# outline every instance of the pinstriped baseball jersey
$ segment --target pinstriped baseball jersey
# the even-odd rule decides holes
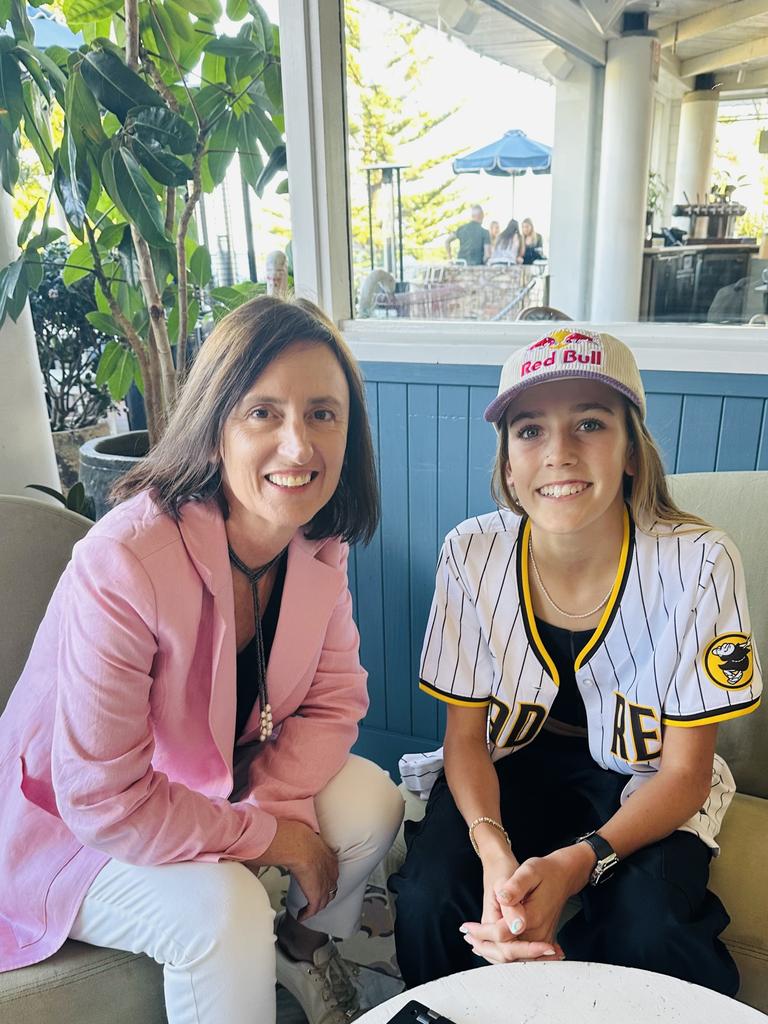
[[[639,530],[625,509],[623,545],[614,586],[600,622],[574,661],[576,681],[586,709],[590,751],[595,761],[604,768],[630,776],[624,798],[658,769],[665,726],[687,727],[724,721],[753,711],[761,699],[760,665],[753,648],[740,555],[721,530],[657,524],[651,533]],[[488,707],[488,745],[495,760],[533,741],[545,723],[558,688],[558,672],[539,635],[533,613],[526,555],[531,523],[505,510],[465,521],[447,536],[438,565],[436,589],[422,651],[420,686],[424,691],[452,704]],[[730,771],[719,756],[714,765],[712,794],[705,809],[685,827],[716,849],[715,837],[735,786]],[[441,751],[431,755],[407,755],[401,763],[405,783],[416,791],[427,791],[441,763]]]

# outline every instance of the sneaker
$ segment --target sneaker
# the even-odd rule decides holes
[[[355,965],[351,965],[342,958],[334,942],[330,940],[314,953],[312,961],[294,961],[276,944],[277,980],[299,1003],[310,1024],[348,1024],[363,1013],[354,979],[359,972]]]

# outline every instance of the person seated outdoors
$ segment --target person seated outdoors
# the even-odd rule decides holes
[[[482,207],[476,204],[471,207],[471,219],[448,236],[445,243],[447,257],[450,261],[452,257],[451,243],[456,240],[460,241],[457,259],[469,266],[477,266],[482,265],[488,261],[491,251],[491,239],[489,231],[482,226],[484,215]]]
[[[529,265],[540,259],[544,259],[542,236],[535,231],[533,224],[530,218],[525,218],[522,222],[522,237],[523,245],[522,264]]]
[[[521,237],[518,223],[514,218],[509,221],[504,230],[499,236],[492,256],[488,263],[492,264],[515,264],[521,262]]]
[[[730,919],[719,899],[707,888],[710,858],[718,853],[717,837],[736,786],[729,768],[714,749],[719,725],[759,706],[762,676],[752,641],[743,570],[737,549],[724,533],[676,506],[669,493],[659,452],[647,429],[644,387],[632,352],[612,335],[561,327],[506,360],[497,395],[484,413],[499,435],[492,490],[498,511],[464,521],[447,536],[438,563],[436,587],[422,651],[419,687],[448,705],[443,750],[401,758],[401,774],[410,788],[429,796],[425,817],[406,826],[407,859],[389,882],[397,897],[396,939],[398,963],[409,987],[483,964],[564,958],[633,967],[668,974],[734,996],[739,986],[738,970],[720,937]],[[564,904],[578,893],[582,910],[559,927]]]
[[[275,1022],[275,977],[298,999],[311,1024],[346,1024],[361,1011],[353,978],[328,935],[350,937],[358,928],[367,877],[390,846],[402,818],[403,800],[384,770],[350,752],[369,702],[347,580],[348,542],[372,537],[379,516],[376,471],[359,369],[335,326],[312,303],[261,297],[243,305],[219,322],[197,356],[162,440],[114,487],[117,504],[74,548],[0,723],[0,971],[36,963],[55,953],[68,937],[97,946],[146,953],[163,965],[167,1024],[246,1024]],[[284,866],[291,874],[286,910],[277,921],[259,874],[268,865]]]
[[[491,249],[491,255],[492,255],[500,233],[500,223],[496,220],[492,220],[489,224],[488,228],[489,232]]]

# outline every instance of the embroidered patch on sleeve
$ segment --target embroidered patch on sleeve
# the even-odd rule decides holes
[[[723,633],[714,638],[707,647],[702,658],[704,670],[708,678],[717,686],[726,690],[737,690],[745,688],[751,683],[753,676],[753,655],[750,635],[739,632]]]

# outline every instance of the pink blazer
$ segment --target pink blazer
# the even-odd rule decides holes
[[[140,865],[255,858],[271,843],[280,817],[299,820],[317,829],[313,798],[342,767],[357,736],[357,724],[367,710],[366,675],[360,666],[346,573],[348,547],[337,539],[310,542],[298,533],[290,542],[283,598],[267,676],[276,732],[252,763],[245,796],[231,804],[236,693],[236,651],[233,594],[223,518],[216,507],[191,503],[184,506],[181,524],[157,512],[147,495],[139,495],[110,512],[79,542],[51,600],[23,672],[0,723],[0,971],[41,961],[62,946],[90,883],[109,858]],[[248,722],[241,743],[257,738],[257,713]]]

